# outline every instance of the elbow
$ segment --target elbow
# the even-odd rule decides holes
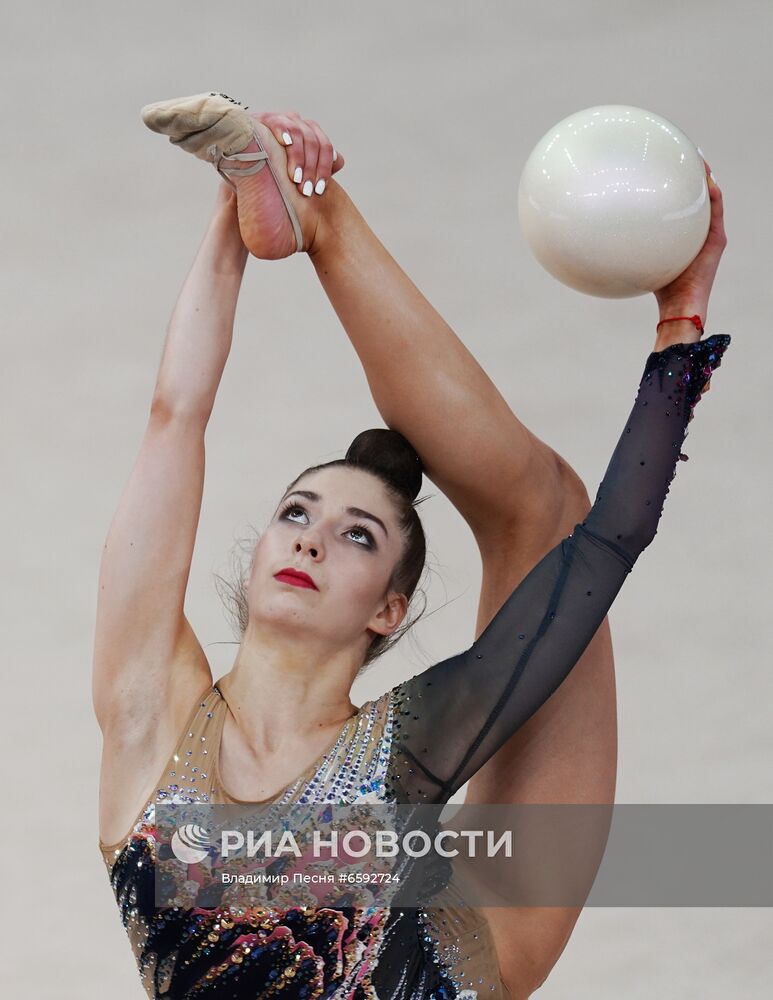
[[[585,519],[591,507],[591,501],[584,483],[575,470],[559,455],[555,454],[557,477],[559,488],[558,492],[562,499],[561,524],[568,532],[577,523]]]

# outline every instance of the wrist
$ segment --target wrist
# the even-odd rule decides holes
[[[706,325],[706,304],[698,304],[694,302],[665,302],[660,304],[658,323],[656,331],[656,344],[654,350],[658,351],[676,343],[695,343],[701,339],[702,332],[689,317],[698,316],[702,326]],[[685,317],[680,319],[676,317]]]
[[[235,195],[233,202],[225,203],[218,202],[212,214],[204,241],[211,249],[218,262],[218,271],[235,271],[241,274],[246,266],[248,253],[241,236],[236,208]]]
[[[669,346],[682,343],[686,344],[698,342],[701,338],[700,332],[690,321],[681,321],[671,322],[661,327],[657,332],[654,350],[659,351]]]

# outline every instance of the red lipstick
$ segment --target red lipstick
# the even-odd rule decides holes
[[[281,570],[273,576],[280,582],[310,589],[318,589],[312,578],[307,574],[301,571],[289,567]]]

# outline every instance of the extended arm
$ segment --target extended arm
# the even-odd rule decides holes
[[[444,801],[466,782],[551,695],[571,670],[607,612],[637,558],[654,537],[693,408],[731,338],[718,335],[690,345],[677,344],[649,356],[634,405],[587,518],[541,560],[507,600],[477,641],[465,652],[442,662],[394,689],[402,713],[394,764],[408,801]]]
[[[170,321],[147,424],[140,450],[110,527],[101,560],[93,667],[93,698],[98,720],[104,734],[112,734],[123,743],[140,743],[158,731],[162,707],[176,713],[176,691],[187,691],[189,700],[206,685],[210,667],[184,615],[184,601],[201,504],[204,475],[204,433],[231,344],[234,315],[246,257],[235,219],[235,199],[223,184],[209,227],[182,289]]]

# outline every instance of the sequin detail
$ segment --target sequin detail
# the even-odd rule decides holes
[[[492,979],[486,970],[497,969],[493,940],[483,915],[468,907],[429,911],[400,911],[380,907],[339,909],[319,908],[311,895],[307,906],[257,910],[238,905],[238,888],[229,904],[227,891],[217,909],[207,909],[198,898],[199,883],[182,879],[177,864],[168,865],[156,856],[155,803],[236,802],[217,782],[217,759],[203,749],[205,743],[218,750],[225,703],[214,686],[186,729],[164,772],[167,782],[159,786],[123,845],[102,850],[121,917],[133,948],[143,986],[149,997],[220,997],[227,987],[229,997],[295,996],[309,998],[325,995],[360,1000],[379,1000],[374,981],[397,981],[404,976],[405,935],[421,944],[425,970],[407,997],[445,996],[449,1000],[464,995],[463,970],[469,969],[463,942],[475,934],[475,966],[486,983],[487,996],[503,998],[499,976]],[[395,732],[399,729],[399,697],[394,690],[367,704],[344,727],[333,745],[306,771],[270,801],[277,805],[311,802],[341,803],[393,801],[388,780]],[[155,877],[174,879],[174,907],[155,909]]]
[[[714,370],[720,366],[723,354],[731,342],[731,336],[723,334],[715,334],[703,340],[688,344],[675,344],[659,352],[652,352],[646,362],[644,373],[646,377],[657,371],[661,380],[661,388],[665,377],[675,377],[674,390],[676,394],[683,394],[689,410],[689,420],[695,406],[700,399],[703,391]]]

